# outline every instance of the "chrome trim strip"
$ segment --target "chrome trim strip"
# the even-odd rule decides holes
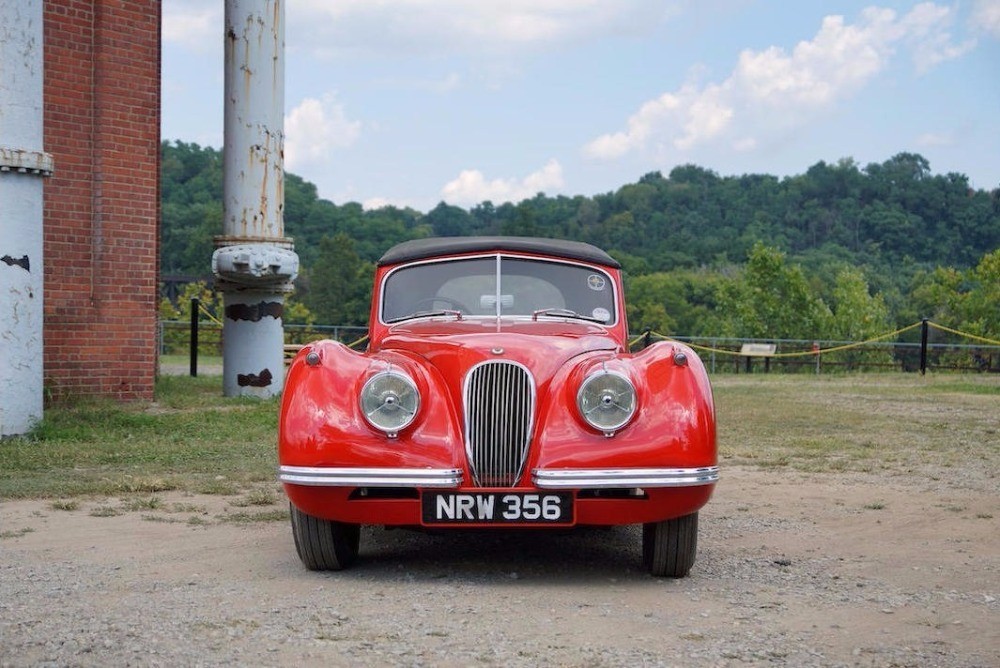
[[[458,488],[463,483],[463,473],[461,469],[374,468],[352,468],[279,466],[279,478],[280,482],[310,486],[380,487]]]
[[[532,479],[535,486],[545,489],[591,489],[645,487],[649,488],[662,487],[677,487],[696,486],[717,483],[719,476],[719,466],[687,468],[583,469],[535,469],[532,473]]]

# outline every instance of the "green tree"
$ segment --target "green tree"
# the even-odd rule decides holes
[[[724,333],[730,336],[769,339],[821,338],[830,319],[829,309],[812,291],[800,266],[786,264],[784,253],[759,242],[750,250],[747,266],[741,275],[723,283],[720,290],[719,303]]]
[[[971,274],[971,286],[966,301],[962,326],[970,333],[1000,341],[1000,248],[983,257]]]
[[[372,265],[362,261],[354,249],[354,241],[345,234],[338,234],[332,237],[325,237],[319,242],[318,261],[305,277],[307,288],[302,299],[319,324],[336,325],[363,325],[367,323],[371,288]]]
[[[862,341],[889,332],[892,328],[885,302],[880,294],[872,295],[869,290],[869,286],[862,271],[853,267],[845,267],[837,274],[833,291],[833,315],[830,331],[830,337],[853,341]]]
[[[634,331],[649,329],[664,335],[698,336],[715,334],[718,330],[717,318],[716,287],[721,280],[720,274],[703,271],[678,270],[670,272],[658,272],[637,276],[627,281],[629,327]]]
[[[864,341],[892,331],[887,305],[880,294],[872,295],[864,275],[859,269],[852,267],[845,267],[837,274],[833,291],[833,313],[830,332],[832,338],[849,341]],[[892,354],[885,348],[859,348],[846,349],[833,354],[835,360],[845,363],[848,369],[852,369],[862,364],[891,364]]]

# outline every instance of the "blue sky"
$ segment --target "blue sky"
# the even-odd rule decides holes
[[[340,204],[352,200],[371,208],[392,204],[427,211],[441,201],[468,208],[485,200],[517,202],[538,193],[573,196],[610,192],[652,171],[693,163],[725,175],[751,173],[800,174],[817,162],[852,158],[862,166],[908,150],[926,156],[934,173],[965,173],[975,188],[1000,188],[1000,0],[961,0],[953,2],[713,0],[286,0],[285,143],[286,169],[316,184],[320,196]],[[223,0],[163,0],[163,138],[222,147]]]

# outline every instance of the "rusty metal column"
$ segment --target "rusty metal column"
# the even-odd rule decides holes
[[[249,396],[268,397],[280,394],[284,383],[283,322],[284,297],[292,291],[299,264],[290,238],[284,237],[283,211],[284,0],[225,0],[224,203],[224,234],[216,238],[212,261],[216,289],[223,293],[224,314],[223,335],[223,388],[225,396]]]
[[[43,181],[53,170],[52,157],[41,150],[43,139],[43,0],[0,0],[0,437],[25,433],[43,416]]]

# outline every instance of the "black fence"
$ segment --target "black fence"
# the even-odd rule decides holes
[[[893,371],[912,372],[939,371],[1000,373],[1000,342],[950,329],[925,320],[887,334],[864,341],[731,338],[721,337],[668,337],[649,331],[635,335],[631,341],[633,351],[659,340],[678,340],[694,348],[711,373],[825,373],[867,371]],[[161,354],[186,355],[191,361],[192,374],[196,373],[198,356],[222,356],[222,327],[220,323],[193,317],[191,322],[161,321],[159,336]],[[356,326],[310,325],[284,324],[285,350],[293,351],[303,344],[320,339],[333,339],[362,348],[368,328]]]
[[[159,348],[161,354],[190,354],[193,342],[199,354],[217,356],[222,355],[222,325],[216,322],[201,320],[195,325],[181,321],[159,321]],[[320,339],[330,339],[337,340],[349,345],[364,337],[367,332],[367,327],[357,326],[332,326],[283,324],[285,345],[300,345]]]

